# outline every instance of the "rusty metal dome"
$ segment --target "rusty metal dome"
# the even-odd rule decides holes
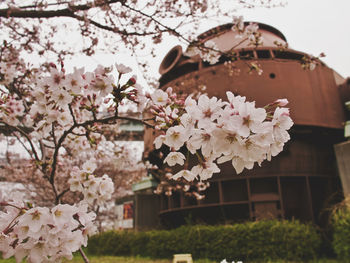
[[[239,55],[236,62],[230,57],[221,56],[219,62],[214,65],[201,61],[198,55],[194,57],[189,57],[182,54],[179,46],[173,48],[165,57],[160,67],[161,76],[160,81],[160,88],[171,87],[180,92],[189,93],[200,85],[206,87],[206,91],[210,96],[225,97],[225,93],[229,90],[238,95],[246,96],[248,100],[256,101],[258,106],[262,106],[279,98],[286,98],[290,101],[291,116],[296,124],[342,129],[345,116],[335,78],[335,72],[320,61],[315,70],[304,70],[301,66],[303,58],[309,55],[289,48],[282,49],[275,45],[276,41],[284,45],[287,43],[283,33],[268,25],[259,23],[259,30],[262,34],[263,46],[254,49],[242,40],[236,38],[236,33],[231,30],[232,23],[214,28],[200,35],[198,39],[203,42],[210,40],[215,42],[221,51],[227,51],[234,47],[234,51]],[[250,63],[255,63],[261,66],[263,72],[261,76],[253,73],[248,73]],[[230,67],[233,68],[234,74],[230,74]]]

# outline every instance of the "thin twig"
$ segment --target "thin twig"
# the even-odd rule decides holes
[[[69,134],[71,134],[75,128],[80,127],[84,127],[88,126],[93,125],[96,123],[106,124],[112,121],[115,121],[119,119],[125,120],[136,121],[141,123],[151,128],[154,128],[154,126],[144,121],[145,120],[130,117],[114,116],[106,118],[86,121],[82,123],[76,123],[72,125],[69,129],[65,131],[59,139],[56,146],[52,159],[52,161],[51,168],[52,166],[51,172],[49,177],[49,181],[52,186],[55,196],[57,205],[59,202],[59,198],[61,197],[57,192],[56,188],[54,184],[55,173],[56,173],[57,160],[60,148],[61,148],[63,143]]]
[[[15,126],[10,125],[4,122],[0,121],[0,123],[6,124],[4,125],[19,132],[20,134],[26,138],[29,143],[36,160],[39,161],[40,161],[40,160],[37,153],[33,143],[32,143],[31,139],[27,133],[20,128]]]
[[[133,8],[125,3],[125,2],[120,3],[127,8],[139,14],[148,18],[155,23],[160,26],[164,28],[169,32],[172,32],[173,34],[181,39],[183,39],[186,43],[190,43],[190,41],[174,29],[168,26],[167,26],[156,19],[152,16],[145,13],[140,10]]]
[[[85,263],[89,263],[89,259],[87,257],[81,247],[80,246],[79,251]]]
[[[22,141],[23,140],[20,140],[19,136],[18,136],[14,133],[12,133],[17,139],[22,146],[28,153],[30,156],[31,158],[33,155],[33,154]]]

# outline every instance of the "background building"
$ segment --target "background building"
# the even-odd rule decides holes
[[[219,62],[214,65],[204,62],[198,56],[190,57],[184,55],[180,46],[172,48],[164,58],[159,70],[162,75],[160,79],[160,89],[171,87],[179,94],[184,93],[188,94],[204,85],[209,96],[225,98],[225,92],[229,90],[238,95],[246,96],[248,101],[256,101],[256,106],[263,106],[279,98],[288,98],[292,118],[295,124],[290,131],[291,139],[285,146],[284,151],[270,162],[265,161],[261,167],[256,167],[252,170],[246,170],[237,176],[231,164],[221,167],[221,173],[216,175],[210,180],[211,186],[206,191],[206,198],[199,201],[176,192],[171,196],[160,196],[160,217],[162,222],[169,226],[177,226],[185,223],[189,220],[211,224],[222,223],[251,219],[272,218],[299,219],[303,221],[311,221],[322,224],[326,219],[327,209],[331,203],[343,196],[337,169],[333,145],[344,140],[343,131],[345,119],[344,103],[339,92],[339,86],[344,85],[345,79],[317,59],[319,65],[313,70],[306,70],[301,67],[306,58],[310,58],[307,54],[288,48],[280,49],[288,43],[283,34],[269,25],[259,24],[259,30],[263,38],[263,46],[253,49],[247,41],[243,41],[231,30],[232,24],[227,24],[210,30],[197,37],[201,42],[214,41],[220,50],[226,52],[232,49],[239,54],[238,60],[230,63],[231,58],[222,56]],[[150,130],[145,130],[145,156],[151,156],[154,150],[153,146],[154,132]],[[255,72],[248,73],[252,62],[261,66],[263,74],[259,75]]]

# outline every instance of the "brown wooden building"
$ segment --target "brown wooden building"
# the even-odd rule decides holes
[[[324,222],[328,206],[342,194],[337,170],[333,145],[343,140],[343,124],[345,120],[345,112],[338,88],[345,80],[322,62],[313,70],[304,70],[301,65],[302,60],[307,54],[288,48],[282,50],[275,45],[277,41],[284,46],[287,42],[283,34],[273,27],[263,24],[258,25],[263,38],[263,47],[251,48],[247,42],[240,42],[231,28],[231,23],[210,30],[199,36],[200,41],[213,40],[221,51],[227,51],[233,48],[241,57],[231,64],[231,73],[227,61],[232,59],[222,56],[217,64],[211,65],[196,57],[185,56],[179,46],[169,51],[160,67],[160,89],[171,87],[178,93],[188,93],[205,84],[208,95],[224,98],[228,89],[237,95],[247,96],[247,100],[256,101],[256,106],[262,106],[281,98],[288,98],[292,118],[295,124],[290,132],[291,140],[286,144],[283,152],[269,162],[263,162],[262,167],[256,167],[252,170],[246,170],[237,176],[231,164],[221,168],[222,172],[211,179],[211,185],[206,192],[206,198],[200,201],[186,197],[180,193],[175,193],[171,196],[161,196],[160,219],[168,226],[178,226],[189,220],[211,224],[238,221],[250,219],[273,218],[297,219],[319,223]],[[151,130],[145,130],[145,151],[146,155],[153,151],[153,135]],[[249,75],[249,62],[259,63],[264,72],[260,76],[254,72]]]

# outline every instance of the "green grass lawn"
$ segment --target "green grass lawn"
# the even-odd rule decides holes
[[[173,260],[161,259],[157,259],[159,260],[145,258],[133,257],[123,257],[103,256],[99,257],[95,256],[91,256],[89,257],[90,263],[154,263],[171,263],[172,261]],[[69,262],[80,263],[84,263],[84,262],[81,257],[76,256],[72,261],[66,261],[67,263]],[[193,263],[215,263],[214,261],[204,260],[197,260]]]
[[[91,256],[89,257],[90,263],[172,263],[172,260],[162,259],[157,259],[159,260],[145,258],[135,257],[124,257],[104,256]],[[328,259],[321,259],[317,260],[311,261],[308,263],[340,263],[340,261]],[[73,260],[71,261],[64,261],[62,262],[69,263],[67,262],[78,263],[84,263],[83,259],[79,256],[75,256]],[[201,260],[195,260],[192,262],[197,263],[220,263],[218,262],[205,259]],[[13,259],[0,259],[0,263],[15,263],[17,262]],[[295,262],[279,260],[280,261],[270,261],[265,263],[298,263],[296,262]],[[251,261],[247,262],[243,262],[246,263],[255,263]]]
[[[161,259],[157,260],[144,258],[132,257],[124,257],[104,256],[89,256],[90,263],[171,263],[172,261],[173,260]],[[75,256],[73,260],[69,261],[68,260],[62,261],[66,263],[70,262],[75,263],[84,263],[83,259],[79,256]],[[11,258],[12,259],[0,259],[0,263],[16,263],[15,259]],[[216,263],[215,261],[205,260],[195,260],[194,263]]]

